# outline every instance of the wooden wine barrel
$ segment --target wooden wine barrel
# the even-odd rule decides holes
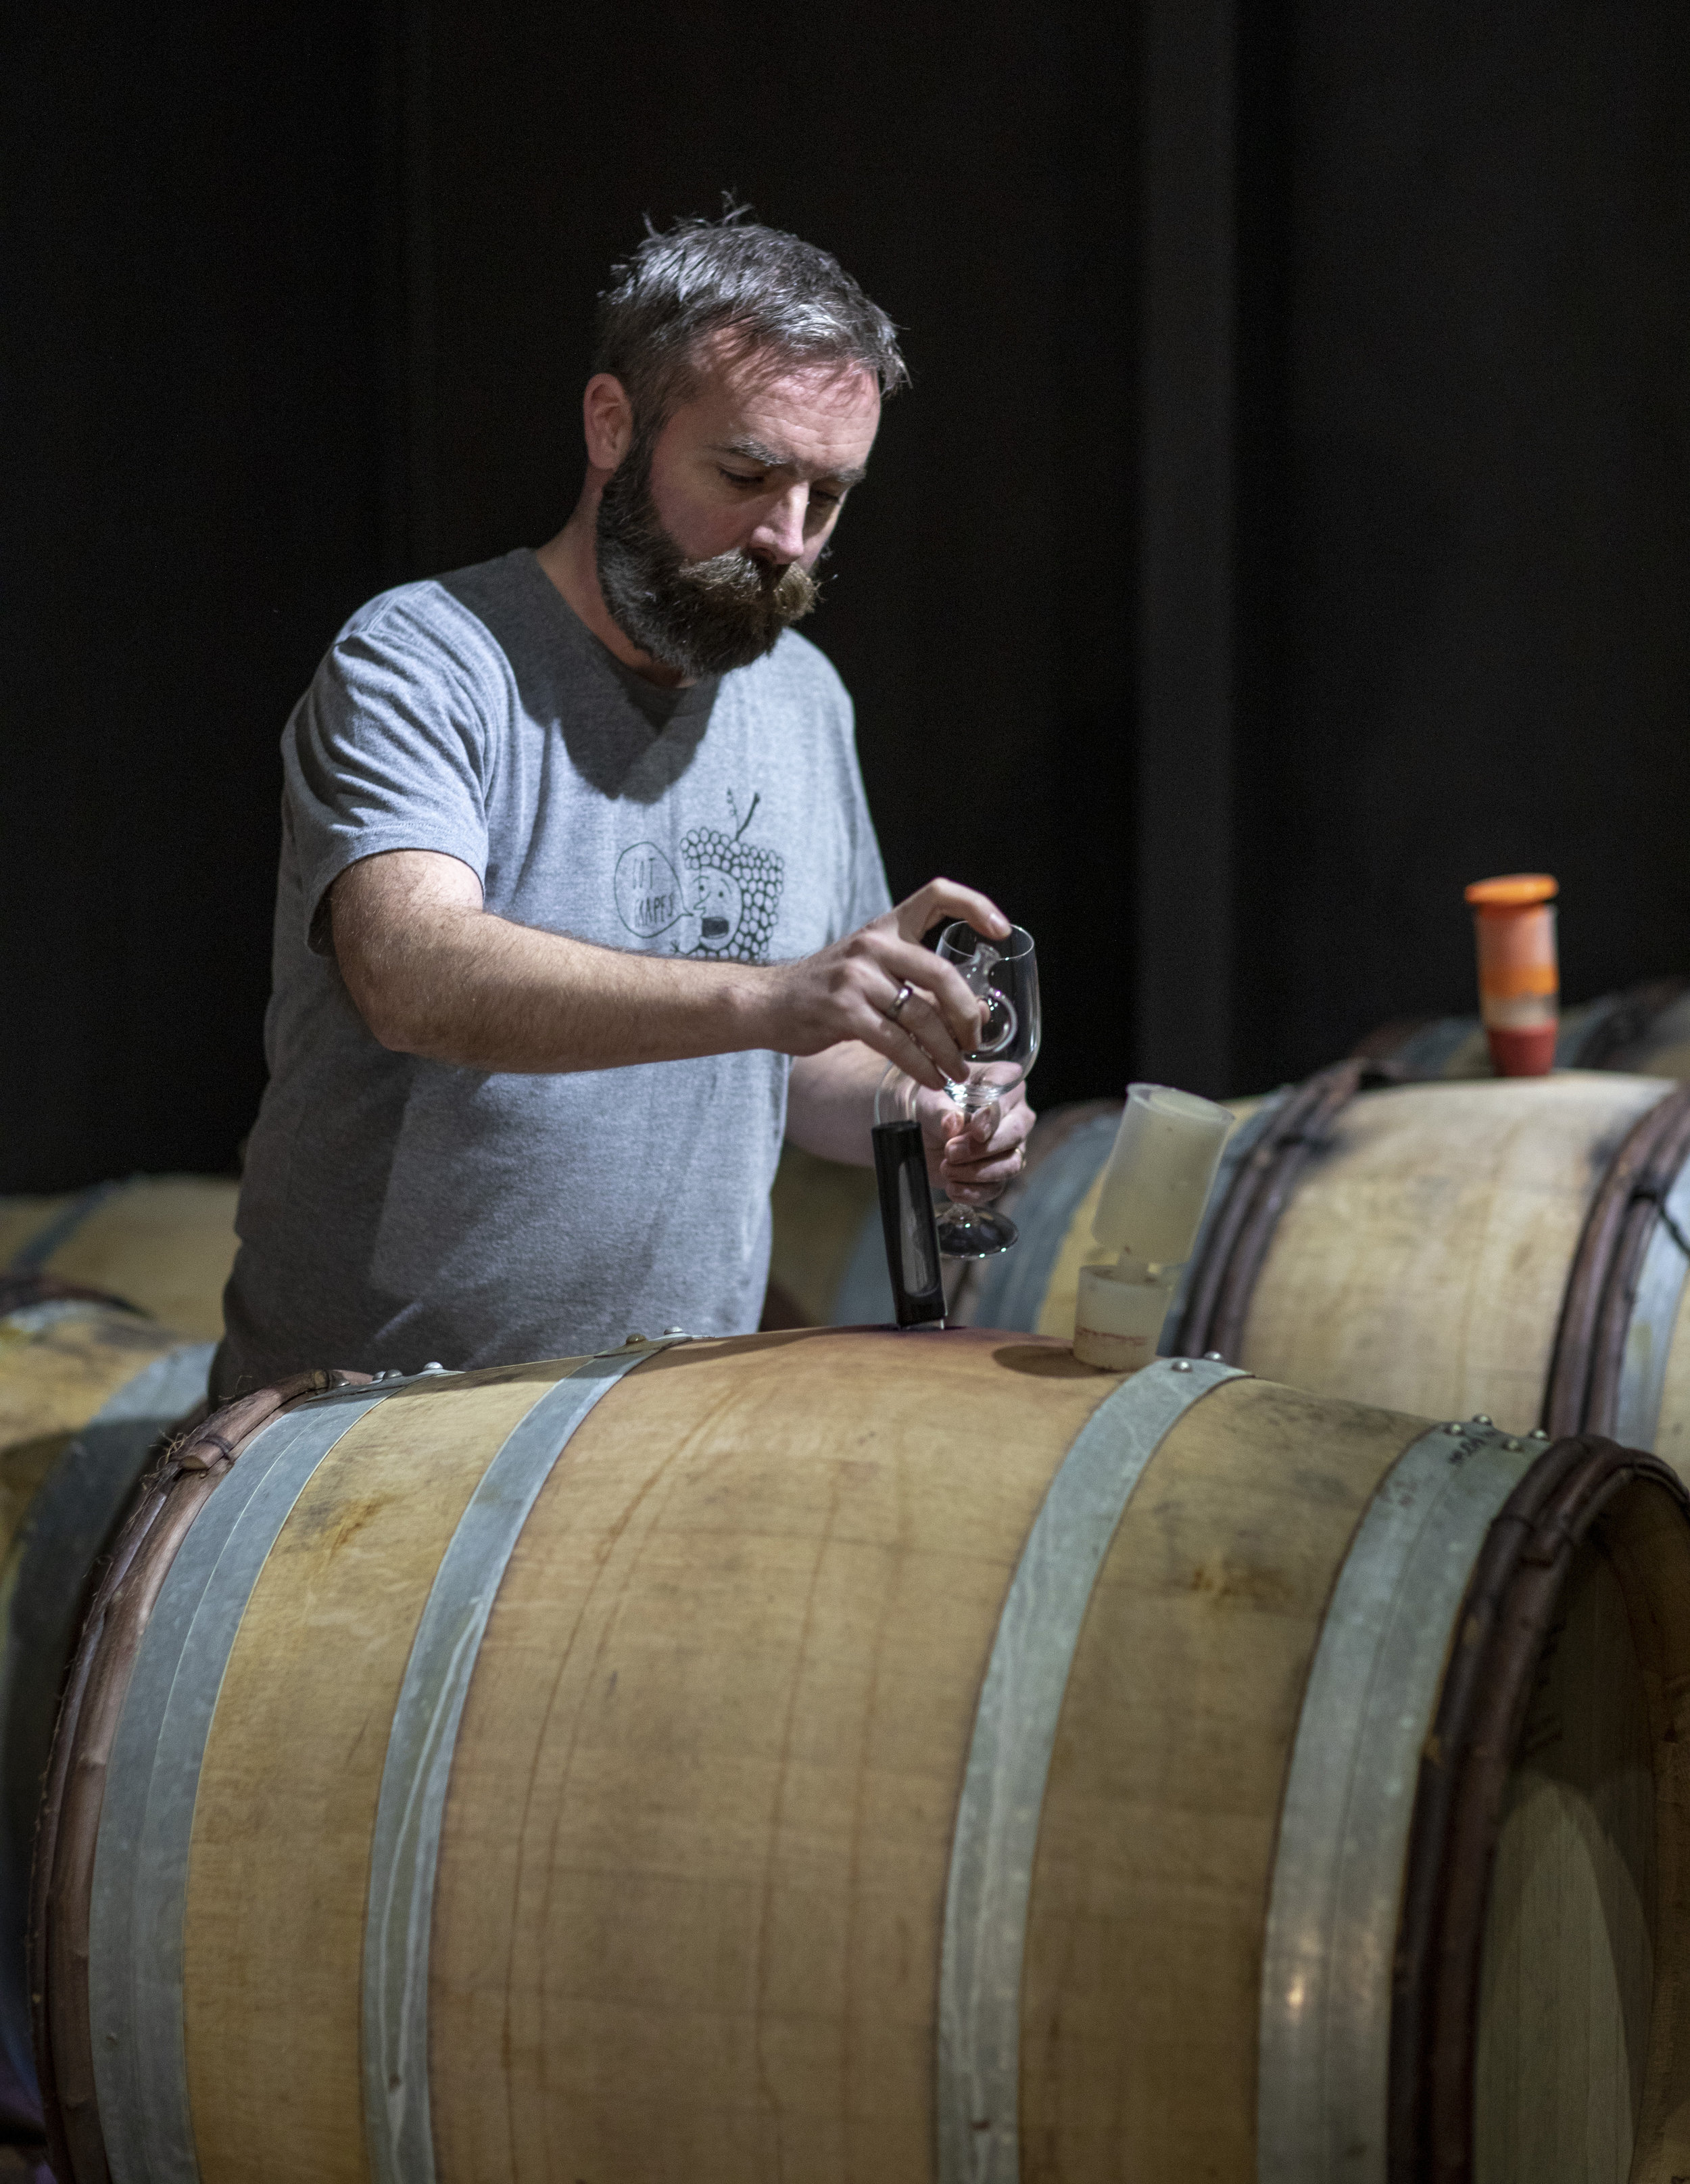
[[[1602,2184],[1690,2170],[1690,1531],[1684,1488],[1657,1460],[1585,1437],[1555,1444],[1308,1396],[1206,1361],[1161,1362],[1126,1382],[1081,1368],[1058,1345],[983,1334],[821,1330],[630,1349],[592,1360],[385,1381],[272,1410],[220,1412],[140,1505],[92,1615],[56,1748],[38,1869],[40,2038],[58,2184],[197,2175],[208,2183],[583,2178],[634,2184],[883,2184],[1467,2176]]]
[[[1690,1089],[1658,1079],[1600,1072],[1361,1089],[1362,1066],[1346,1063],[1265,1099],[1241,1102],[1206,1219],[1163,1339],[1168,1351],[1217,1351],[1253,1370],[1321,1392],[1428,1414],[1484,1412],[1517,1433],[1536,1425],[1609,1433],[1690,1467]],[[1005,1197],[1022,1234],[1015,1250],[974,1270],[957,1308],[971,1323],[1071,1337],[1079,1267],[1109,1258],[1090,1232],[1118,1111],[1109,1107],[1042,1120],[1025,1184]]]
[[[56,1196],[0,1198],[0,1277],[42,1274],[115,1295],[181,1333],[215,1340],[222,1333],[222,1293],[237,1248],[234,1224],[238,1185],[233,1179],[194,1175],[165,1175],[98,1184],[83,1191]]]
[[[161,1433],[203,1398],[212,1345],[190,1341],[136,1315],[95,1301],[41,1294],[62,1285],[36,1280],[34,1302],[24,1281],[13,1277],[0,1325],[0,2136],[39,2126],[25,1961],[31,1847],[58,1702],[93,1567],[117,1527],[148,1454]]]
[[[1554,1056],[1557,1068],[1601,1069],[1690,1080],[1690,992],[1683,978],[1651,979],[1562,1011]],[[1494,1075],[1482,1023],[1477,1015],[1456,1017],[1398,1019],[1381,1026],[1360,1042],[1355,1052],[1363,1058],[1392,1061],[1408,1078],[1457,1079]]]

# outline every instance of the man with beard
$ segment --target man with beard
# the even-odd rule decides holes
[[[984,896],[939,879],[892,910],[856,765],[849,699],[824,657],[789,627],[815,600],[815,571],[848,493],[863,478],[883,397],[906,377],[891,323],[826,253],[734,215],[648,236],[600,302],[597,367],[583,397],[587,478],[571,519],[548,544],[384,594],[352,617],[289,722],[265,1100],[248,1150],[214,1391],[223,1397],[301,1366],[471,1366],[586,1351],[670,1327],[720,1334],[756,1327],[767,1273],[770,1187],[782,1134],[833,1158],[867,1162],[873,1093],[889,1059],[916,1078],[936,1174],[958,1196],[989,1196],[1018,1166],[1031,1113],[1019,1099],[965,1128],[941,1092],[973,1040],[978,1006],[955,972],[919,944],[928,927],[953,916],[1001,935],[1008,922]]]

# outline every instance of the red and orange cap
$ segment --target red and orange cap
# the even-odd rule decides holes
[[[1496,877],[1471,883],[1464,889],[1466,901],[1482,911],[1505,912],[1526,909],[1554,898],[1558,893],[1558,883],[1551,875],[1526,873]]]

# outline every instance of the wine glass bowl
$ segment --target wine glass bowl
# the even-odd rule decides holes
[[[935,951],[958,971],[981,1006],[980,1028],[975,1047],[965,1050],[967,1075],[946,1084],[946,1095],[968,1117],[994,1105],[1024,1081],[1037,1055],[1041,1028],[1036,950],[1031,936],[1018,926],[1001,939],[980,934],[965,921],[955,921],[942,933]],[[949,1256],[981,1258],[1009,1249],[1018,1235],[1014,1223],[987,1205],[971,1206],[948,1199],[936,1211],[941,1249]]]

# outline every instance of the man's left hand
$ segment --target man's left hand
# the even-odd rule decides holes
[[[1000,1102],[966,1117],[943,1094],[918,1088],[914,1109],[921,1125],[931,1181],[953,1200],[968,1206],[991,1202],[1025,1167],[1025,1142],[1037,1118],[1019,1084],[1008,1092]]]

